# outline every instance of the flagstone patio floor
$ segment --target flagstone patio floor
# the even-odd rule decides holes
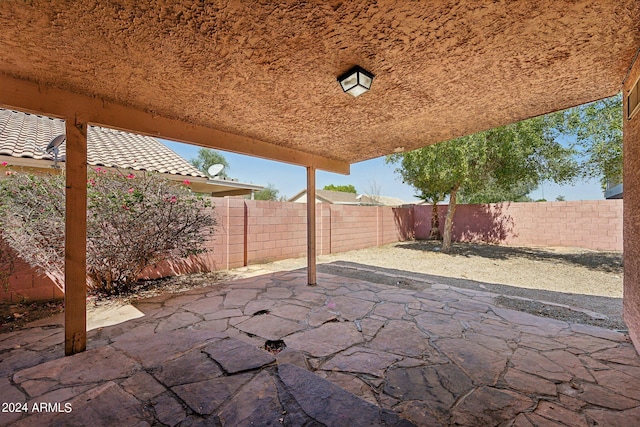
[[[143,317],[90,331],[87,352],[63,358],[63,330],[58,321],[42,320],[26,330],[0,335],[0,425],[129,426],[167,425],[172,426],[426,426],[449,425],[476,426],[590,426],[640,425],[640,358],[624,333],[540,317],[494,306],[492,294],[435,284],[427,289],[415,291],[328,274],[318,274],[318,286],[306,286],[306,272],[302,270],[259,276],[146,300],[136,305]],[[283,345],[287,348],[276,354],[263,350]]]

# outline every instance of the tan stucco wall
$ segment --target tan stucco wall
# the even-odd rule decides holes
[[[632,86],[640,77],[640,60],[637,59],[624,85],[624,122],[623,126],[624,138],[624,208],[623,212],[624,222],[624,319],[628,326],[630,335],[636,348],[640,353],[640,114],[636,114],[630,121],[626,119],[627,106],[627,96]]]

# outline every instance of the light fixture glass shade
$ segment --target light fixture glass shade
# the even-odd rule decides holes
[[[338,80],[344,92],[346,92],[356,97],[368,91],[372,84],[373,79],[375,76],[371,73],[358,66],[357,65],[339,77]]]
[[[355,86],[346,92],[348,93],[355,97],[356,97],[368,91],[368,89],[362,86],[358,85]]]
[[[341,81],[340,82],[341,85],[344,91],[347,92],[353,88],[358,84],[358,77],[356,72],[345,79]]]

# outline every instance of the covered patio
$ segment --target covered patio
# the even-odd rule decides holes
[[[640,5],[636,0],[515,2],[437,1],[426,6],[413,2],[382,1],[362,4],[331,2],[320,5],[292,0],[277,4],[249,3],[206,4],[194,1],[104,4],[86,0],[71,4],[54,0],[37,3],[0,3],[2,58],[0,62],[0,106],[64,119],[66,124],[67,229],[66,234],[66,355],[83,351],[86,346],[85,286],[87,126],[96,125],[296,164],[307,168],[307,198],[314,201],[316,169],[348,174],[351,163],[416,148],[610,96],[622,91],[624,100],[625,188],[624,234],[625,242],[625,315],[633,342],[640,347],[640,204],[638,162],[640,158],[638,84],[640,73]],[[335,79],[354,66],[362,66],[376,76],[371,91],[355,99],[344,92]],[[316,285],[316,207],[308,203],[308,284]]]
[[[625,334],[596,327],[543,318],[493,305],[495,294],[427,282],[425,289],[418,291],[332,274],[318,273],[322,286],[308,287],[304,269],[269,274],[145,300],[135,306],[144,316],[111,326],[97,327],[89,332],[87,352],[68,358],[62,357],[62,321],[42,320],[29,330],[0,336],[0,350],[4,355],[0,368],[0,382],[6,402],[27,402],[28,413],[0,414],[0,423],[18,426],[47,425],[231,425],[423,426],[452,425],[476,426],[481,425],[632,425],[640,421],[640,359]],[[41,402],[58,404],[60,408],[40,413],[32,409]]]
[[[168,425],[264,424],[386,425],[454,423],[465,425],[511,423],[530,426],[540,417],[578,426],[591,421],[615,425],[638,419],[637,383],[640,363],[632,345],[615,332],[540,319],[491,306],[483,295],[436,287],[427,292],[405,291],[316,272],[315,205],[307,204],[308,270],[232,283],[223,288],[170,298],[143,306],[144,318],[86,334],[86,128],[94,125],[277,160],[306,167],[308,199],[314,200],[316,169],[347,174],[352,163],[395,152],[409,150],[624,92],[624,212],[625,320],[635,347],[640,348],[640,125],[638,97],[640,30],[640,3],[634,0],[519,1],[355,2],[219,2],[172,1],[107,3],[86,1],[0,2],[0,107],[65,119],[66,131],[67,222],[64,332],[48,325],[1,338],[3,389],[30,402],[72,401],[72,413],[29,415],[16,423],[30,426],[36,416],[49,423]],[[344,93],[335,78],[356,64],[376,75],[370,91],[355,99]],[[257,347],[284,336],[288,350],[274,357]]]

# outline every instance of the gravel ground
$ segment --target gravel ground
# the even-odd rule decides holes
[[[440,253],[440,242],[426,241],[412,241],[318,257],[319,271],[343,274],[368,280],[419,289],[434,283],[440,283],[464,288],[486,290],[503,296],[495,300],[498,305],[549,317],[621,330],[627,329],[621,317],[622,307],[623,279],[622,256],[620,252],[593,251],[584,249],[543,247],[529,248],[460,243],[455,244],[452,255]],[[247,268],[261,270],[280,270],[306,267],[306,258],[275,262]]]

